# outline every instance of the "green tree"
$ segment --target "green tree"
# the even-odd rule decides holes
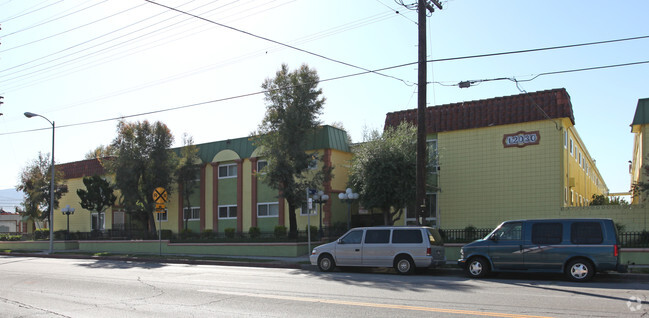
[[[623,198],[618,197],[610,198],[607,196],[594,194],[591,201],[589,205],[591,206],[606,205],[629,205],[629,203]]]
[[[77,189],[77,194],[80,199],[81,207],[87,210],[97,212],[98,214],[96,230],[101,228],[99,223],[101,219],[101,214],[109,207],[113,205],[116,199],[114,192],[115,186],[110,184],[110,182],[98,175],[83,177],[83,182],[87,190]]]
[[[382,135],[376,131],[366,133],[365,142],[360,144],[355,151],[355,155],[352,160],[350,172],[350,186],[358,192],[360,204],[367,208],[377,208],[382,212],[385,225],[391,225],[402,216],[404,207],[415,201],[416,153],[416,127],[405,122],[394,128],[387,128]]]
[[[305,65],[290,73],[287,65],[283,64],[274,78],[267,78],[261,86],[265,90],[266,114],[258,129],[254,142],[256,146],[261,147],[261,156],[268,160],[268,165],[265,169],[265,174],[260,175],[261,179],[272,188],[279,190],[289,207],[289,235],[294,238],[297,234],[296,208],[304,204],[307,188],[316,188],[331,176],[331,168],[324,165],[318,170],[309,169],[314,159],[314,154],[306,153],[306,143],[309,137],[313,135],[320,124],[318,117],[321,113],[326,98],[321,97],[322,90],[317,87],[319,80],[317,72]]]
[[[201,159],[198,155],[198,147],[195,146],[192,137],[185,134],[183,137],[183,146],[180,150],[179,166],[176,172],[176,177],[181,187],[181,191],[180,195],[182,196],[185,207],[188,212],[191,211],[192,204],[190,200],[197,187],[196,181],[199,175]],[[191,213],[184,213],[184,229],[188,230],[188,220]]]
[[[114,157],[115,155],[115,150],[111,145],[103,146],[105,145],[101,145],[92,150],[85,154],[84,159],[88,160],[89,159],[96,159],[100,160],[107,157]]]
[[[107,161],[108,168],[115,176],[115,186],[121,193],[119,200],[121,205],[152,232],[155,232],[155,220],[153,215],[155,206],[152,195],[155,188],[160,187],[165,188],[168,193],[172,192],[171,186],[177,163],[177,157],[169,148],[173,141],[173,137],[167,126],[160,122],[150,123],[146,121],[134,123],[128,123],[123,121],[118,124],[118,135],[111,145],[117,155],[114,160]]]
[[[49,214],[51,195],[51,162],[48,154],[44,155],[39,152],[38,157],[26,166],[21,172],[20,181],[16,189],[25,193],[25,198],[22,204],[24,208],[22,215],[26,216],[33,221],[40,221],[49,220]],[[63,175],[61,171],[55,171],[55,182],[54,209],[58,208],[60,199],[64,193],[68,192],[67,186],[63,182]]]

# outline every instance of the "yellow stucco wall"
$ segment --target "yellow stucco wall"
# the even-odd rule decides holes
[[[444,228],[463,228],[469,225],[480,227],[488,227],[496,225],[494,220],[533,217],[548,209],[560,208],[562,199],[560,166],[562,137],[554,122],[542,121],[522,124],[508,125],[450,132],[438,134],[438,144],[440,167],[439,175],[441,191],[439,195],[440,216],[439,225]],[[503,136],[521,131],[538,131],[540,135],[540,143],[536,145],[529,145],[522,148],[515,147],[503,148]]]

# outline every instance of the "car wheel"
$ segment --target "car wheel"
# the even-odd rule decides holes
[[[325,272],[329,272],[333,270],[335,267],[335,263],[331,255],[326,254],[319,257],[318,262],[318,267],[321,271]]]
[[[566,270],[566,275],[568,279],[573,281],[582,282],[590,280],[594,276],[595,272],[594,267],[591,262],[585,259],[577,259],[568,263]]]
[[[400,256],[395,260],[394,267],[396,271],[400,274],[404,274],[404,275],[413,273],[415,269],[415,265],[413,261],[410,257],[406,256]]]
[[[468,276],[472,278],[481,278],[487,276],[490,272],[490,265],[486,259],[482,257],[477,257],[472,259],[466,264],[465,270]]]

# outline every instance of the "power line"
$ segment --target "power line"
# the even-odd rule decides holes
[[[28,15],[46,8],[53,5],[63,2],[63,0],[60,0],[54,3],[49,4],[45,6],[32,10],[32,11],[27,11],[29,10],[32,8],[36,7],[45,2],[47,2],[47,0],[44,1],[34,6],[33,6],[18,14],[8,18],[6,20],[0,21],[0,23],[4,23],[20,17]]]
[[[467,88],[485,82],[493,81],[508,80],[516,83],[519,90],[518,83],[524,82],[528,82],[536,79],[541,76],[549,75],[553,75],[577,72],[595,70],[612,68],[629,66],[645,64],[649,64],[649,61],[641,61],[637,62],[634,62],[601,66],[582,68],[566,70],[548,72],[540,73],[536,75],[529,79],[519,80],[514,77],[503,77],[490,79],[474,80],[463,81],[456,84],[449,85],[436,82],[431,82],[433,83],[440,84],[444,86],[458,86],[461,88]]]
[[[45,21],[16,31],[2,36],[6,38],[13,35],[30,29],[36,27],[61,19],[80,12],[91,8],[103,3],[107,1],[108,0],[104,0],[104,1],[94,4],[84,8],[67,14],[62,16]]]
[[[400,81],[409,86],[415,85],[414,84],[402,79],[389,75],[380,73],[355,65],[342,61],[338,60],[316,53],[303,49],[284,43],[246,31],[230,26],[184,11],[149,0],[144,1],[178,12],[182,13],[207,22],[238,32],[269,42],[286,47],[336,63],[362,70],[386,77],[394,79]]]
[[[270,91],[264,90],[217,99],[201,102],[145,112],[128,115],[96,120],[57,126],[57,129],[94,124],[111,121],[122,120],[128,118],[136,117],[172,111],[232,100],[263,94]],[[643,61],[619,64],[593,67],[569,70],[557,71],[542,73],[531,79],[523,81],[530,81],[542,75],[553,75],[574,72],[594,70],[645,64],[649,64],[649,60]],[[373,73],[379,71],[383,71],[413,64],[409,63],[374,70],[344,75],[336,77],[320,80],[319,83],[326,82]],[[4,133],[0,133],[0,136],[47,130],[51,127],[45,128],[40,128],[18,131]],[[479,80],[475,82],[482,82],[500,80],[510,80],[517,82],[515,78],[496,78],[498,79]],[[286,89],[293,86],[278,88],[277,90]]]

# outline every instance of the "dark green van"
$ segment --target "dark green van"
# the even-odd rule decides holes
[[[616,229],[612,219],[539,219],[537,220],[516,220],[504,222],[483,239],[477,240],[462,247],[458,265],[464,268],[469,277],[478,278],[486,276],[491,272],[547,272],[564,273],[568,279],[575,281],[586,281],[592,278],[597,271],[626,271],[626,267],[619,263],[619,250]]]

